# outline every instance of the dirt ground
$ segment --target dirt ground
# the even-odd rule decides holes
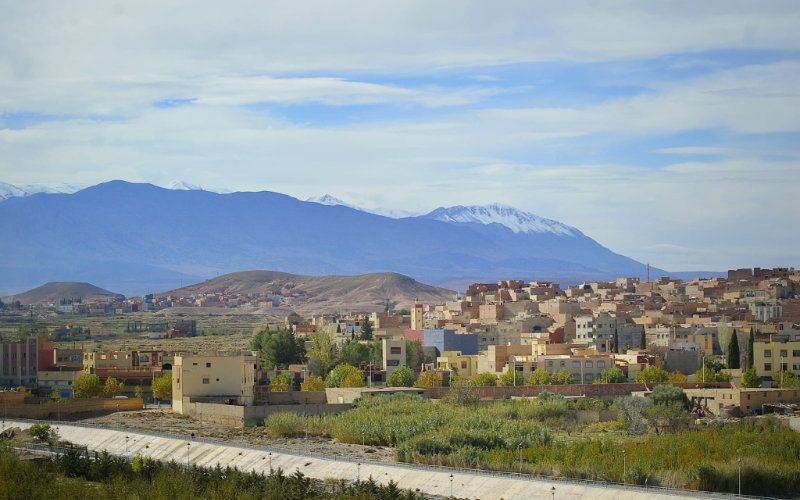
[[[263,426],[238,429],[198,421],[174,413],[168,409],[146,409],[138,411],[124,411],[76,419],[79,422],[114,427],[137,429],[189,436],[193,433],[198,437],[223,441],[231,443],[240,443],[284,449],[288,451],[306,451],[346,457],[361,460],[374,460],[394,463],[393,453],[391,447],[384,447],[355,444],[338,443],[333,440],[309,436],[307,443],[304,438],[276,438],[269,436]]]

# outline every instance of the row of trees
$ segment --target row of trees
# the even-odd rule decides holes
[[[123,390],[123,383],[112,377],[108,377],[103,384],[99,377],[93,374],[86,374],[76,378],[72,383],[71,387],[76,398],[104,397],[111,398],[121,395]],[[171,375],[168,373],[154,379],[152,383],[152,391],[155,398],[168,400],[171,399],[172,388]],[[137,386],[138,392],[137,397],[141,397],[141,387]]]

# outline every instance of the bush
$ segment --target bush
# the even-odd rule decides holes
[[[349,375],[350,377],[349,383],[354,383],[355,378],[358,377],[362,381],[361,385],[349,387],[358,387],[363,386],[363,373],[355,367],[349,364],[341,363],[334,368],[325,379],[325,386],[333,388],[336,387],[342,387],[342,384]]]
[[[38,424],[38,423],[30,426],[25,432],[36,439],[40,441],[47,442],[55,437],[55,433],[48,424]]]
[[[497,386],[497,377],[493,374],[489,372],[485,372],[478,375],[474,380],[474,385],[484,387]]]
[[[414,373],[408,366],[400,366],[391,373],[387,379],[387,385],[390,387],[411,387],[414,383]]]

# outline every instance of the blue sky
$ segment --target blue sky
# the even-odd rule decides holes
[[[37,184],[87,186],[116,178],[167,186],[180,179],[213,190],[272,190],[304,198],[328,193],[358,206],[426,212],[439,206],[503,203],[575,226],[613,250],[671,271],[800,265],[795,196],[800,185],[800,36],[800,5],[796,2],[567,2],[349,2],[195,2],[191,8],[173,2],[45,2],[10,3],[0,21],[0,181],[18,185]]]

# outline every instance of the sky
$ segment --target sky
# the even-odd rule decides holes
[[[91,185],[115,179],[167,186],[181,180],[215,191],[277,191],[302,199],[327,193],[358,206],[425,213],[441,206],[500,203],[572,225],[614,251],[670,271],[719,270],[744,267],[800,267],[800,238],[797,197],[800,181],[800,1],[701,1],[592,2],[512,1],[299,1],[295,2],[41,1],[0,0],[0,181],[18,185]]]

